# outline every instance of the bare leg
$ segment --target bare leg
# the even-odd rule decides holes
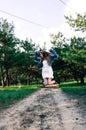
[[[51,85],[55,83],[55,80],[52,80],[52,78],[48,78],[48,84]]]
[[[44,78],[44,85],[46,86],[48,83],[48,79],[46,78]]]

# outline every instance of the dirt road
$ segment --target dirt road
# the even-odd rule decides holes
[[[0,130],[86,130],[86,111],[83,112],[83,110],[78,100],[72,97],[71,95],[69,96],[62,92],[60,88],[59,89],[51,88],[42,88],[33,94],[29,96],[23,100],[14,105],[7,109],[0,112]]]

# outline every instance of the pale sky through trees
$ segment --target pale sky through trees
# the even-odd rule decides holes
[[[15,27],[15,33],[16,37],[20,38],[25,40],[26,38],[30,39],[31,37],[33,41],[42,46],[45,41],[46,43],[46,47],[49,48],[51,47],[49,40],[50,40],[49,35],[49,33],[55,32],[55,33],[61,30],[65,35],[69,35],[68,34],[72,35],[72,33],[69,29],[65,19],[64,16],[66,13],[67,15],[72,14],[74,17],[76,12],[78,13],[82,13],[86,12],[86,0],[0,0],[0,19],[2,16],[5,20],[6,18],[8,22],[12,22],[13,20]],[[70,33],[68,32],[70,31]]]

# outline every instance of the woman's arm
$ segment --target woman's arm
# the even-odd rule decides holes
[[[41,58],[39,57],[37,52],[34,53],[35,55],[34,59],[37,61],[38,61],[37,67],[40,68],[42,68],[43,65],[41,61]]]
[[[49,50],[51,54],[51,58],[57,58],[58,56],[58,55],[55,50],[51,49]]]
[[[35,52],[35,57],[33,58],[37,61],[40,61],[41,59],[42,58],[38,57],[38,53],[36,52]]]

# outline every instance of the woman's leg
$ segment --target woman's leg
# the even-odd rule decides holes
[[[44,85],[46,86],[48,83],[48,79],[46,78],[44,78]]]
[[[55,83],[55,80],[52,80],[52,78],[48,78],[47,81],[48,85],[51,85]]]

